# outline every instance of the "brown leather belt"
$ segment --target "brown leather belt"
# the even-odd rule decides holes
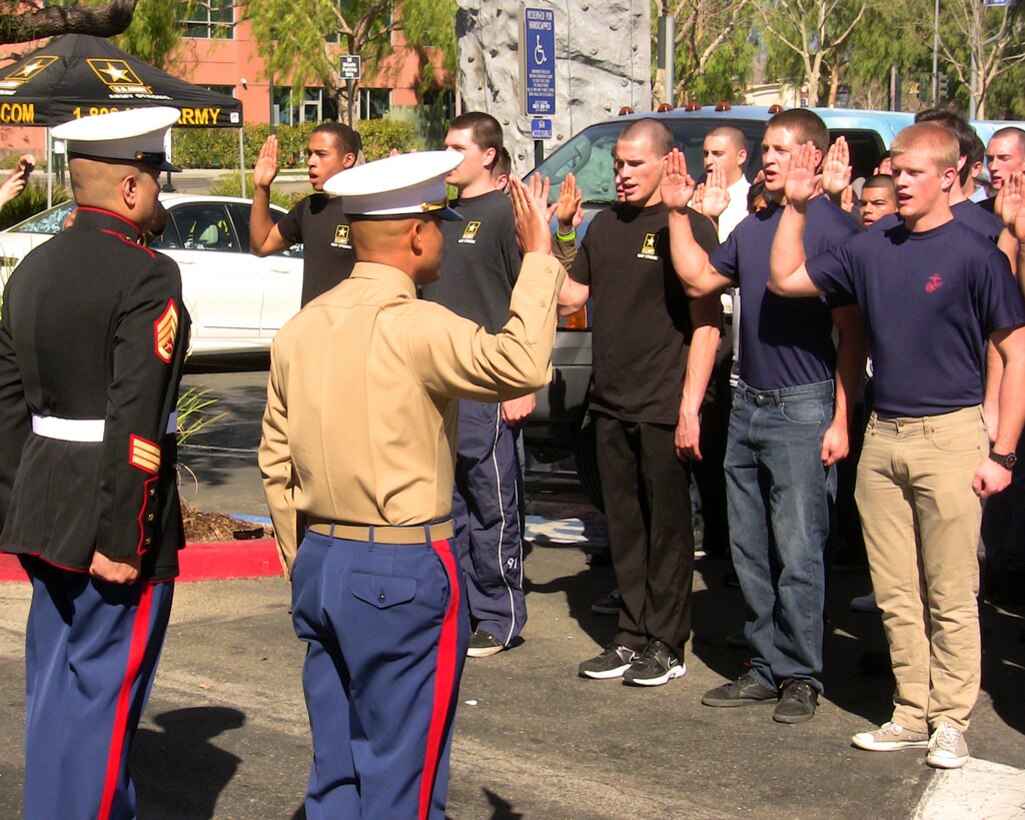
[[[454,533],[453,521],[449,520],[428,524],[405,526],[363,526],[321,521],[315,521],[307,526],[308,531],[334,538],[363,542],[400,545],[420,545],[451,538]]]

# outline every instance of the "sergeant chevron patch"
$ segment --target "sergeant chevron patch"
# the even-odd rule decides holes
[[[130,446],[129,463],[133,466],[155,475],[159,472],[161,453],[159,445],[137,436],[130,435]]]
[[[175,342],[179,323],[179,315],[174,301],[170,300],[164,312],[154,325],[155,352],[160,359],[166,363],[170,363],[173,359]]]

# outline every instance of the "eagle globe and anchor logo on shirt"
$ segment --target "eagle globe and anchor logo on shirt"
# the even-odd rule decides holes
[[[943,283],[942,277],[938,274],[933,274],[928,279],[924,289],[928,293],[934,293],[942,287]]]
[[[661,261],[656,251],[657,233],[646,233],[642,243],[641,250],[636,256],[640,259],[644,259],[654,261]]]

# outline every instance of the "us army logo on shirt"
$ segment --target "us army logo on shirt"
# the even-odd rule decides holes
[[[332,247],[339,247],[347,249],[351,249],[350,238],[350,226],[346,224],[341,224],[336,226],[335,234],[333,242],[331,244]]]
[[[637,258],[655,261],[660,261],[660,257],[656,254],[656,243],[657,235],[654,233],[647,233],[644,238],[640,252],[637,254]]]
[[[477,220],[473,220],[468,222],[460,239],[459,238],[459,243],[476,244],[476,237],[482,225],[481,221]]]

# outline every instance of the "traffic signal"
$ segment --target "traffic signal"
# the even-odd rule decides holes
[[[948,99],[948,76],[945,72],[938,75],[938,97],[940,101]]]

